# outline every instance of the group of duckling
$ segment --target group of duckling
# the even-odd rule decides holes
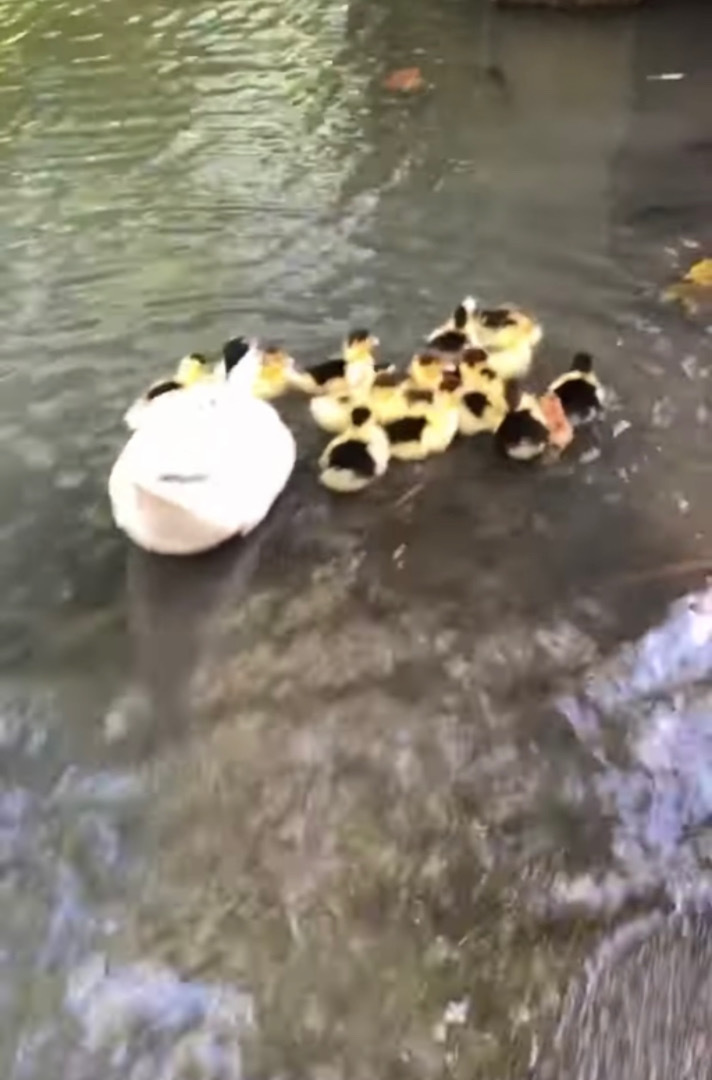
[[[573,429],[594,419],[604,407],[604,392],[588,353],[576,353],[570,367],[539,396],[523,387],[543,332],[537,320],[512,306],[481,309],[472,297],[463,299],[444,324],[435,329],[404,370],[376,361],[377,338],[366,328],[348,333],[339,357],[301,369],[284,349],[236,338],[226,343],[216,362],[196,353],[182,359],[173,377],[154,383],[125,413],[125,423],[133,433],[113,469],[109,489],[116,523],[141,546],[157,551],[182,554],[205,549],[233,535],[246,533],[262,520],[291,475],[297,453],[292,434],[269,403],[290,390],[307,394],[312,418],[332,438],[319,458],[319,478],[326,487],[341,494],[361,491],[385,473],[391,460],[416,461],[444,452],[456,438],[490,433],[500,453],[517,461],[531,461],[559,451],[571,441]]]

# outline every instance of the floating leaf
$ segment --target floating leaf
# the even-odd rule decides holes
[[[421,72],[418,67],[410,67],[395,70],[384,79],[383,85],[387,90],[405,93],[411,93],[419,91],[424,87],[425,83]]]

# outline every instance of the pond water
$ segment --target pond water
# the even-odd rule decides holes
[[[712,766],[708,572],[712,566],[709,489],[710,315],[660,303],[660,290],[710,248],[710,9],[692,0],[591,17],[494,9],[476,0],[54,0],[0,0],[0,233],[6,254],[0,271],[0,587],[0,1066],[8,1080],[291,1078],[597,1078],[712,1075],[705,1037]],[[298,400],[284,403],[301,448],[296,476],[268,521],[250,540],[186,564],[130,552],[112,526],[104,488],[128,399],[181,355],[245,331],[282,339],[303,360],[331,354],[348,324],[371,324],[396,361],[466,292],[531,308],[543,319],[542,382],[581,347],[593,352],[616,401],[605,421],[551,469],[506,470],[482,445],[462,444],[441,460],[395,470],[361,499],[336,501],[317,486],[313,465],[321,443]],[[400,96],[382,85],[395,68],[420,67],[424,91]]]

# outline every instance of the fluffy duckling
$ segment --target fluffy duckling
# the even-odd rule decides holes
[[[475,299],[468,295],[456,307],[451,317],[443,324],[430,333],[427,339],[429,349],[451,356],[456,356],[470,345],[477,344],[479,340],[476,333],[475,314],[477,306]]]
[[[473,332],[482,347],[496,349],[509,349],[525,344],[532,350],[539,344],[543,335],[543,329],[537,321],[511,305],[504,305],[494,308],[477,309],[473,316]]]
[[[319,461],[319,477],[322,484],[333,491],[341,493],[354,493],[362,490],[386,472],[390,455],[389,441],[384,431],[377,423],[372,411],[366,406],[359,405],[352,410],[348,429],[328,444]]]
[[[507,383],[506,392],[507,413],[495,433],[495,439],[498,449],[507,456],[518,461],[529,461],[542,456],[549,443],[549,428],[544,414],[535,396],[522,390],[518,382]]]
[[[488,364],[489,354],[481,348],[470,348],[465,351],[458,367],[462,386],[459,396],[459,430],[462,435],[471,436],[484,432],[495,432],[507,413],[506,392],[506,384],[501,378]]]
[[[124,422],[131,431],[136,431],[142,422],[148,408],[156,399],[167,393],[171,393],[182,390],[198,382],[212,378],[209,361],[202,354],[194,353],[183,358],[179,363],[174,374],[171,378],[157,381],[150,386],[147,391],[132,404],[124,415]]]
[[[573,358],[570,369],[553,381],[547,391],[556,394],[559,399],[567,417],[574,427],[582,425],[595,419],[603,410],[605,403],[605,391],[593,369],[593,358],[589,353],[579,352]]]
[[[307,368],[293,377],[293,384],[307,393],[314,394],[328,393],[341,394],[369,387],[375,376],[376,367],[373,352],[379,341],[368,329],[356,329],[349,333],[344,343],[342,357],[330,360]]]
[[[294,360],[281,346],[272,344],[265,347],[262,353],[261,363],[255,381],[253,392],[255,396],[263,400],[272,400],[280,396],[292,387],[293,374],[295,370]]]
[[[413,356],[408,367],[408,374],[413,384],[416,388],[428,390],[438,390],[445,374],[456,369],[454,361],[429,349],[425,351],[417,353]]]
[[[330,434],[338,434],[344,432],[351,423],[351,415],[354,408],[354,400],[349,392],[339,394],[321,394],[313,396],[310,400],[309,405],[311,414],[315,422],[321,429]]]
[[[399,416],[395,416],[385,422],[383,427],[389,441],[391,456],[408,461],[422,460],[431,455],[444,452],[450,445],[458,431],[459,419],[457,396],[461,382],[455,373],[444,377],[438,389],[434,391],[415,387],[405,390],[405,411]]]
[[[290,477],[297,456],[294,438],[271,405],[254,397],[253,387],[262,357],[256,345],[237,338],[224,347],[226,380],[202,381],[177,393],[165,393],[157,398],[115,462],[109,480],[109,494],[115,523],[139,546],[160,554],[185,555],[208,550],[233,536],[250,532],[263,520]]]

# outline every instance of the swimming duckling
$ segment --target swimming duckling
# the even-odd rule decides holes
[[[441,326],[432,331],[427,340],[429,349],[451,356],[456,356],[469,346],[478,343],[474,318],[477,306],[475,299],[468,295],[456,307],[451,317]]]
[[[330,393],[341,394],[370,386],[375,376],[375,362],[373,351],[378,344],[378,339],[367,329],[356,329],[349,333],[344,343],[342,357],[311,366],[293,376],[292,381],[293,385],[307,393],[313,394]]]
[[[193,353],[183,358],[179,363],[174,374],[171,378],[157,381],[150,386],[147,391],[130,406],[124,416],[124,422],[130,430],[135,431],[140,425],[150,404],[164,394],[182,390],[200,381],[211,378],[210,365],[206,357],[198,353]]]
[[[535,396],[529,393],[523,392],[519,383],[513,381],[507,384],[506,393],[507,413],[495,433],[495,441],[499,450],[508,457],[521,461],[530,461],[542,455],[549,443],[549,429],[543,412]]]
[[[340,394],[319,394],[311,397],[309,404],[311,414],[315,422],[321,429],[330,434],[338,434],[344,432],[351,423],[351,414],[355,406],[354,399],[350,393],[342,393]]]
[[[281,346],[272,344],[265,347],[262,353],[261,364],[257,374],[253,390],[254,395],[263,400],[272,400],[280,396],[292,387],[292,379],[295,368],[294,360]]]
[[[449,382],[446,375],[440,386],[436,391],[414,387],[405,391],[405,410],[402,415],[387,420],[383,426],[389,441],[391,456],[401,460],[422,460],[430,455],[444,452],[449,446],[457,433],[459,420],[456,393],[460,386],[458,377],[454,374]]]
[[[115,523],[139,546],[161,554],[184,555],[207,550],[238,534],[246,535],[261,522],[288,481],[296,459],[295,439],[272,406],[256,398],[252,390],[262,357],[256,344],[235,338],[224,349],[226,380],[201,381],[177,393],[165,393],[157,398],[115,462],[109,480],[109,494]]]
[[[570,369],[552,382],[547,392],[557,394],[567,417],[574,427],[582,425],[595,419],[603,410],[605,403],[605,391],[593,369],[593,358],[589,353],[579,352],[573,358]]]
[[[506,350],[525,345],[532,350],[539,344],[543,335],[543,329],[537,321],[511,305],[504,305],[494,308],[477,309],[473,317],[474,333],[482,347],[500,350]]]
[[[429,347],[427,351],[416,353],[411,360],[408,369],[408,374],[415,387],[422,389],[434,390],[438,389],[445,374],[456,369],[454,361],[433,351]]]
[[[328,444],[319,461],[319,480],[330,490],[341,493],[354,493],[362,490],[385,473],[389,462],[390,452],[389,442],[383,429],[378,425],[372,412],[368,407],[359,405],[352,410],[348,429]]]

